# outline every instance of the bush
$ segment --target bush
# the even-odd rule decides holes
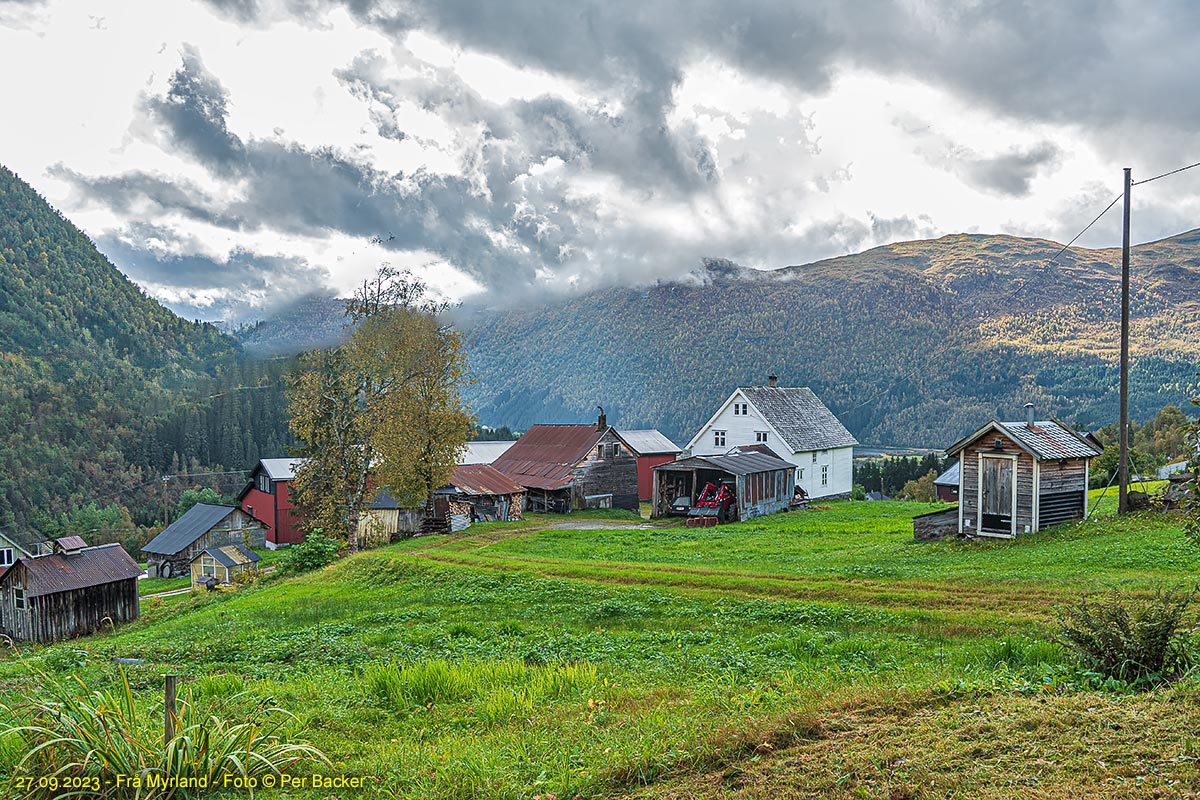
[[[281,570],[288,573],[298,573],[311,571],[322,567],[336,560],[340,546],[338,541],[319,532],[314,532],[307,535],[305,542],[291,547],[286,550],[281,561]]]
[[[1061,628],[1058,639],[1074,653],[1083,666],[1107,678],[1114,678],[1135,685],[1152,685],[1174,678],[1186,671],[1190,664],[1184,625],[1186,613],[1196,593],[1160,589],[1150,598],[1123,597],[1115,593],[1104,600],[1086,601],[1059,611]]]

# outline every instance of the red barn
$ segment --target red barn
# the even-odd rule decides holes
[[[653,495],[654,467],[674,461],[681,452],[680,448],[659,431],[653,430],[639,430],[621,431],[620,435],[637,457],[638,492],[640,501],[650,501]]]
[[[952,503],[959,503],[960,462],[956,461],[933,481],[937,495],[938,501]]]
[[[304,459],[281,458],[261,459],[250,475],[250,480],[237,499],[243,510],[266,526],[266,547],[273,549],[303,542],[304,536],[300,529],[300,518],[294,507],[290,497],[290,482],[295,478],[295,468],[302,463]]]

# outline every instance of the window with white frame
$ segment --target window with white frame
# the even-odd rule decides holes
[[[748,403],[740,402],[734,403],[733,410],[735,416],[744,416],[748,415]]]
[[[22,584],[17,583],[12,586],[14,608],[18,610],[24,610],[27,608],[25,591]]]
[[[10,567],[14,562],[14,552],[12,548],[0,548],[0,567]]]
[[[611,445],[612,451],[612,457],[617,458],[620,454],[620,443],[614,443]]]
[[[800,467],[797,471],[797,480],[799,481],[804,479],[804,469]]]
[[[764,431],[755,431],[755,439],[756,443],[766,443],[768,440],[768,432]]]
[[[714,446],[722,447],[726,445],[726,431],[713,431],[714,441]]]
[[[264,472],[259,474],[258,479],[258,490],[265,493],[271,493],[271,480],[269,475]]]
[[[215,577],[215,558],[206,555],[201,557],[201,574],[205,577]]]
[[[818,459],[818,454],[814,451],[812,454],[812,463],[816,463]]]
[[[828,473],[829,469],[828,465],[823,465],[821,468],[821,482],[822,486],[828,485]]]

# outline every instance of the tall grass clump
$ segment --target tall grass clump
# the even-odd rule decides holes
[[[372,667],[363,674],[366,692],[385,704],[402,709],[460,702],[468,700],[482,700],[490,718],[499,718],[505,708],[515,714],[533,707],[538,701],[558,699],[590,690],[597,682],[597,667],[588,663],[557,664],[540,666],[528,666],[520,661],[506,660],[451,662],[442,659],[400,665],[392,664]]]
[[[1092,670],[1106,678],[1112,678],[1136,685],[1153,685],[1179,676],[1189,668],[1192,661],[1184,620],[1197,591],[1164,590],[1160,588],[1150,598],[1124,597],[1115,593],[1107,598],[1091,601],[1086,600],[1060,610],[1059,640],[1072,651],[1085,668]]]
[[[204,713],[197,703],[186,697],[177,712],[176,736],[163,746],[163,705],[140,714],[127,676],[123,670],[114,689],[91,690],[81,679],[73,678],[74,683],[61,682],[44,673],[34,673],[42,681],[39,694],[13,706],[0,706],[0,711],[9,722],[0,732],[0,771],[9,776],[4,797],[47,798],[71,795],[58,789],[82,778],[99,778],[106,797],[136,797],[140,800],[167,800],[191,788],[220,787],[225,776],[252,777],[281,773],[305,762],[329,763],[324,754],[311,745],[286,742],[280,730],[292,717],[280,709],[256,707],[245,722],[232,722]],[[141,787],[116,788],[112,783],[116,775],[140,779]],[[38,777],[30,787],[20,781],[23,775]],[[74,795],[89,796],[85,790]]]

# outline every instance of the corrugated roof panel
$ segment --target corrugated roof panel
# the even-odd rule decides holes
[[[20,561],[25,567],[26,581],[25,592],[28,597],[42,596],[67,591],[72,591],[128,579],[135,579],[143,573],[141,567],[116,543],[87,548],[69,555],[59,553],[38,557],[25,558]]]
[[[517,483],[526,488],[556,489],[569,483],[573,468],[584,459],[604,433],[593,424],[585,425],[534,425],[491,465]]]
[[[741,452],[727,455],[695,456],[653,467],[656,471],[660,470],[673,471],[711,468],[737,475],[742,475],[796,468],[789,462],[758,452]]]
[[[523,492],[525,488],[515,482],[503,473],[489,465],[479,464],[475,465],[462,465],[456,468],[451,483],[464,494],[471,495],[506,495]]]
[[[678,454],[682,449],[677,446],[667,437],[655,428],[645,430],[618,430],[619,436],[637,455]]]

